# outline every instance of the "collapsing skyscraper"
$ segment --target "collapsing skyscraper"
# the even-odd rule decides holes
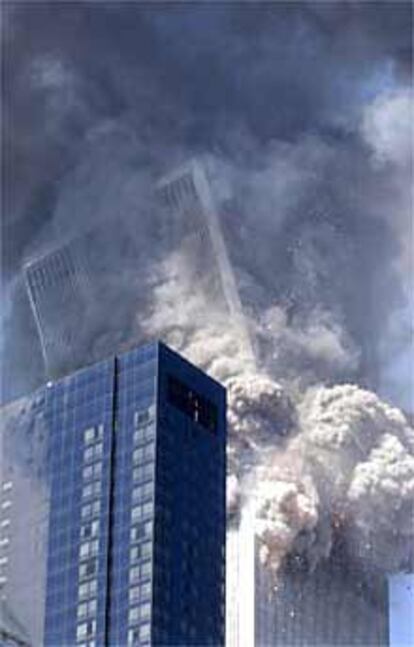
[[[193,159],[163,178],[156,187],[166,211],[165,226],[165,233],[170,249],[178,248],[183,251],[186,260],[185,275],[191,278],[198,291],[205,292],[207,308],[214,304],[223,310],[229,316],[229,325],[234,327],[235,336],[240,342],[240,352],[247,362],[254,364],[254,349],[240,299],[235,276],[229,258],[219,219],[219,211],[207,172],[207,164],[200,159]]]
[[[231,527],[227,534],[226,561],[226,647],[263,647],[278,646],[301,647],[307,645],[322,647],[358,645],[364,647],[368,645],[385,646],[389,644],[387,586],[385,576],[378,581],[372,579],[372,574],[364,572],[362,564],[357,565],[339,542],[333,549],[331,555],[312,569],[300,555],[289,556],[277,574],[261,563],[258,540],[255,536],[253,519],[244,511],[239,525]]]
[[[208,165],[200,159],[193,159],[162,178],[155,187],[149,220],[156,224],[156,232],[149,235],[143,222],[128,223],[115,219],[101,227],[107,231],[90,230],[28,261],[23,268],[27,290],[41,345],[47,376],[54,378],[98,360],[113,350],[125,350],[132,343],[144,343],[154,336],[166,338],[174,346],[174,338],[169,339],[168,326],[180,326],[179,317],[174,316],[158,328],[152,323],[146,327],[142,324],[155,312],[161,311],[160,294],[174,300],[173,308],[178,312],[178,302],[192,292],[198,294],[199,319],[212,308],[226,318],[238,342],[240,355],[248,362],[254,362],[253,346],[241,304],[234,274],[229,258],[219,218],[219,211],[207,170]],[[110,234],[111,226],[119,243],[119,238],[129,239],[127,254],[124,241],[118,250]],[[119,319],[114,330],[110,329],[111,308]],[[147,232],[142,236],[134,235],[133,228]],[[115,265],[105,269],[105,260]]]
[[[24,267],[24,274],[29,298],[38,332],[47,374],[53,376],[70,368],[72,362],[80,361],[84,341],[82,331],[91,296],[90,277],[86,250],[87,246],[87,238],[79,237],[45,254],[26,263]]]

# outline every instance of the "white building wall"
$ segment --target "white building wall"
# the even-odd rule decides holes
[[[389,629],[390,647],[412,647],[414,644],[414,573],[402,573],[393,575],[388,578],[389,602]]]

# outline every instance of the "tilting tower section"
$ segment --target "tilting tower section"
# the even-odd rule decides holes
[[[187,249],[188,255],[191,259],[192,270],[199,279],[199,283],[209,296],[222,301],[230,317],[230,322],[235,328],[242,352],[248,361],[255,364],[255,356],[253,346],[246,319],[244,315],[235,277],[228,253],[219,218],[219,209],[209,180],[206,164],[200,159],[192,159],[161,179],[157,186],[157,191],[167,212],[166,227],[172,246],[180,245]]]
[[[86,324],[86,316],[88,304],[89,282],[88,265],[85,250],[85,241],[80,238],[72,241],[26,263],[23,269],[27,291],[38,331],[47,374],[53,377],[69,362],[73,362],[73,357],[78,355],[81,349],[82,330]]]

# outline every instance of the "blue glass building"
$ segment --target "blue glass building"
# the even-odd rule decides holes
[[[44,413],[48,429],[48,472],[50,480],[50,496],[44,642],[48,646],[67,645],[94,647],[100,645],[224,645],[225,547],[225,392],[220,385],[159,342],[87,368],[48,386],[45,395]]]

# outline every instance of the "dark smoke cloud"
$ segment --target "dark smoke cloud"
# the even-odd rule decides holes
[[[44,380],[35,330],[19,276],[22,261],[36,250],[90,225],[110,223],[111,210],[138,231],[145,226],[144,187],[178,160],[207,151],[224,160],[234,190],[227,212],[238,214],[238,225],[230,218],[224,222],[231,254],[259,330],[270,329],[279,343],[279,355],[270,360],[265,341],[262,351],[269,370],[281,379],[306,374],[324,381],[356,378],[365,386],[377,388],[408,408],[407,371],[392,359],[408,352],[408,265],[402,241],[410,236],[407,218],[399,216],[410,202],[411,152],[401,164],[401,147],[378,138],[378,123],[391,130],[386,111],[401,117],[401,96],[408,96],[411,76],[411,5],[407,3],[332,3],[222,4],[38,3],[7,4],[4,11],[3,128],[3,238],[2,265],[6,308],[3,317],[2,351],[7,379],[3,389],[6,400]],[[119,284],[112,273],[112,291],[108,289],[108,346],[114,330],[131,326],[128,308],[113,308]],[[126,263],[122,240],[117,242],[108,261],[109,268],[123,265],[122,298],[126,303],[133,253]],[[134,332],[128,331],[122,342],[133,341]]]

